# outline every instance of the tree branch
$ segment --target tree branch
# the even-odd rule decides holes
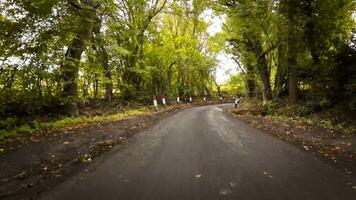
[[[67,0],[67,1],[72,7],[76,9],[81,10],[83,9],[82,5],[76,0]]]

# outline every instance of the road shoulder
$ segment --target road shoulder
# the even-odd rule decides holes
[[[354,135],[337,135],[322,129],[290,121],[285,121],[270,118],[265,116],[248,113],[241,114],[233,109],[226,109],[226,112],[231,116],[247,123],[251,126],[259,129],[266,133],[283,141],[290,143],[308,153],[315,155],[325,162],[338,168],[348,174],[356,174],[356,153],[352,141],[355,138]]]
[[[41,193],[47,191],[81,171],[93,161],[97,157],[111,150],[114,146],[127,143],[131,137],[145,128],[151,127],[157,123],[162,119],[190,106],[181,105],[183,106],[172,106],[139,116],[126,118],[121,120],[87,124],[78,126],[68,127],[64,129],[54,130],[49,131],[4,143],[0,147],[3,151],[0,154],[0,165],[1,169],[0,176],[0,199],[30,199],[35,198]]]

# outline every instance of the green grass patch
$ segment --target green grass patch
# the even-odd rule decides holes
[[[351,133],[356,133],[356,131],[354,128],[346,126],[345,124],[332,122],[331,120],[322,119],[316,119],[305,117],[292,117],[284,115],[268,115],[267,118],[277,121],[286,122],[290,122],[299,123],[307,125],[321,128],[336,132]]]
[[[79,124],[85,124],[102,122],[109,121],[113,121],[123,119],[129,117],[139,116],[144,114],[150,111],[150,109],[144,107],[138,109],[128,110],[118,114],[102,116],[86,117],[72,117],[64,118],[59,120],[48,122],[37,122],[35,121],[30,124],[27,124],[9,129],[0,130],[0,140],[7,138],[11,138],[26,134],[32,134],[44,130],[58,129]]]

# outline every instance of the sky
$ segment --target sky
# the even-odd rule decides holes
[[[228,80],[231,75],[236,74],[238,73],[236,63],[232,60],[231,55],[222,52],[217,55],[218,64],[216,72],[216,79],[218,84],[223,84]],[[204,17],[205,21],[210,22],[211,24],[208,28],[208,32],[210,36],[212,36],[220,32],[222,29],[225,18],[225,16],[215,16],[212,10],[208,10],[204,12]]]

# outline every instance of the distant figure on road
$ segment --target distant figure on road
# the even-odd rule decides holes
[[[235,99],[235,108],[237,108],[240,103],[240,98],[238,95]]]

